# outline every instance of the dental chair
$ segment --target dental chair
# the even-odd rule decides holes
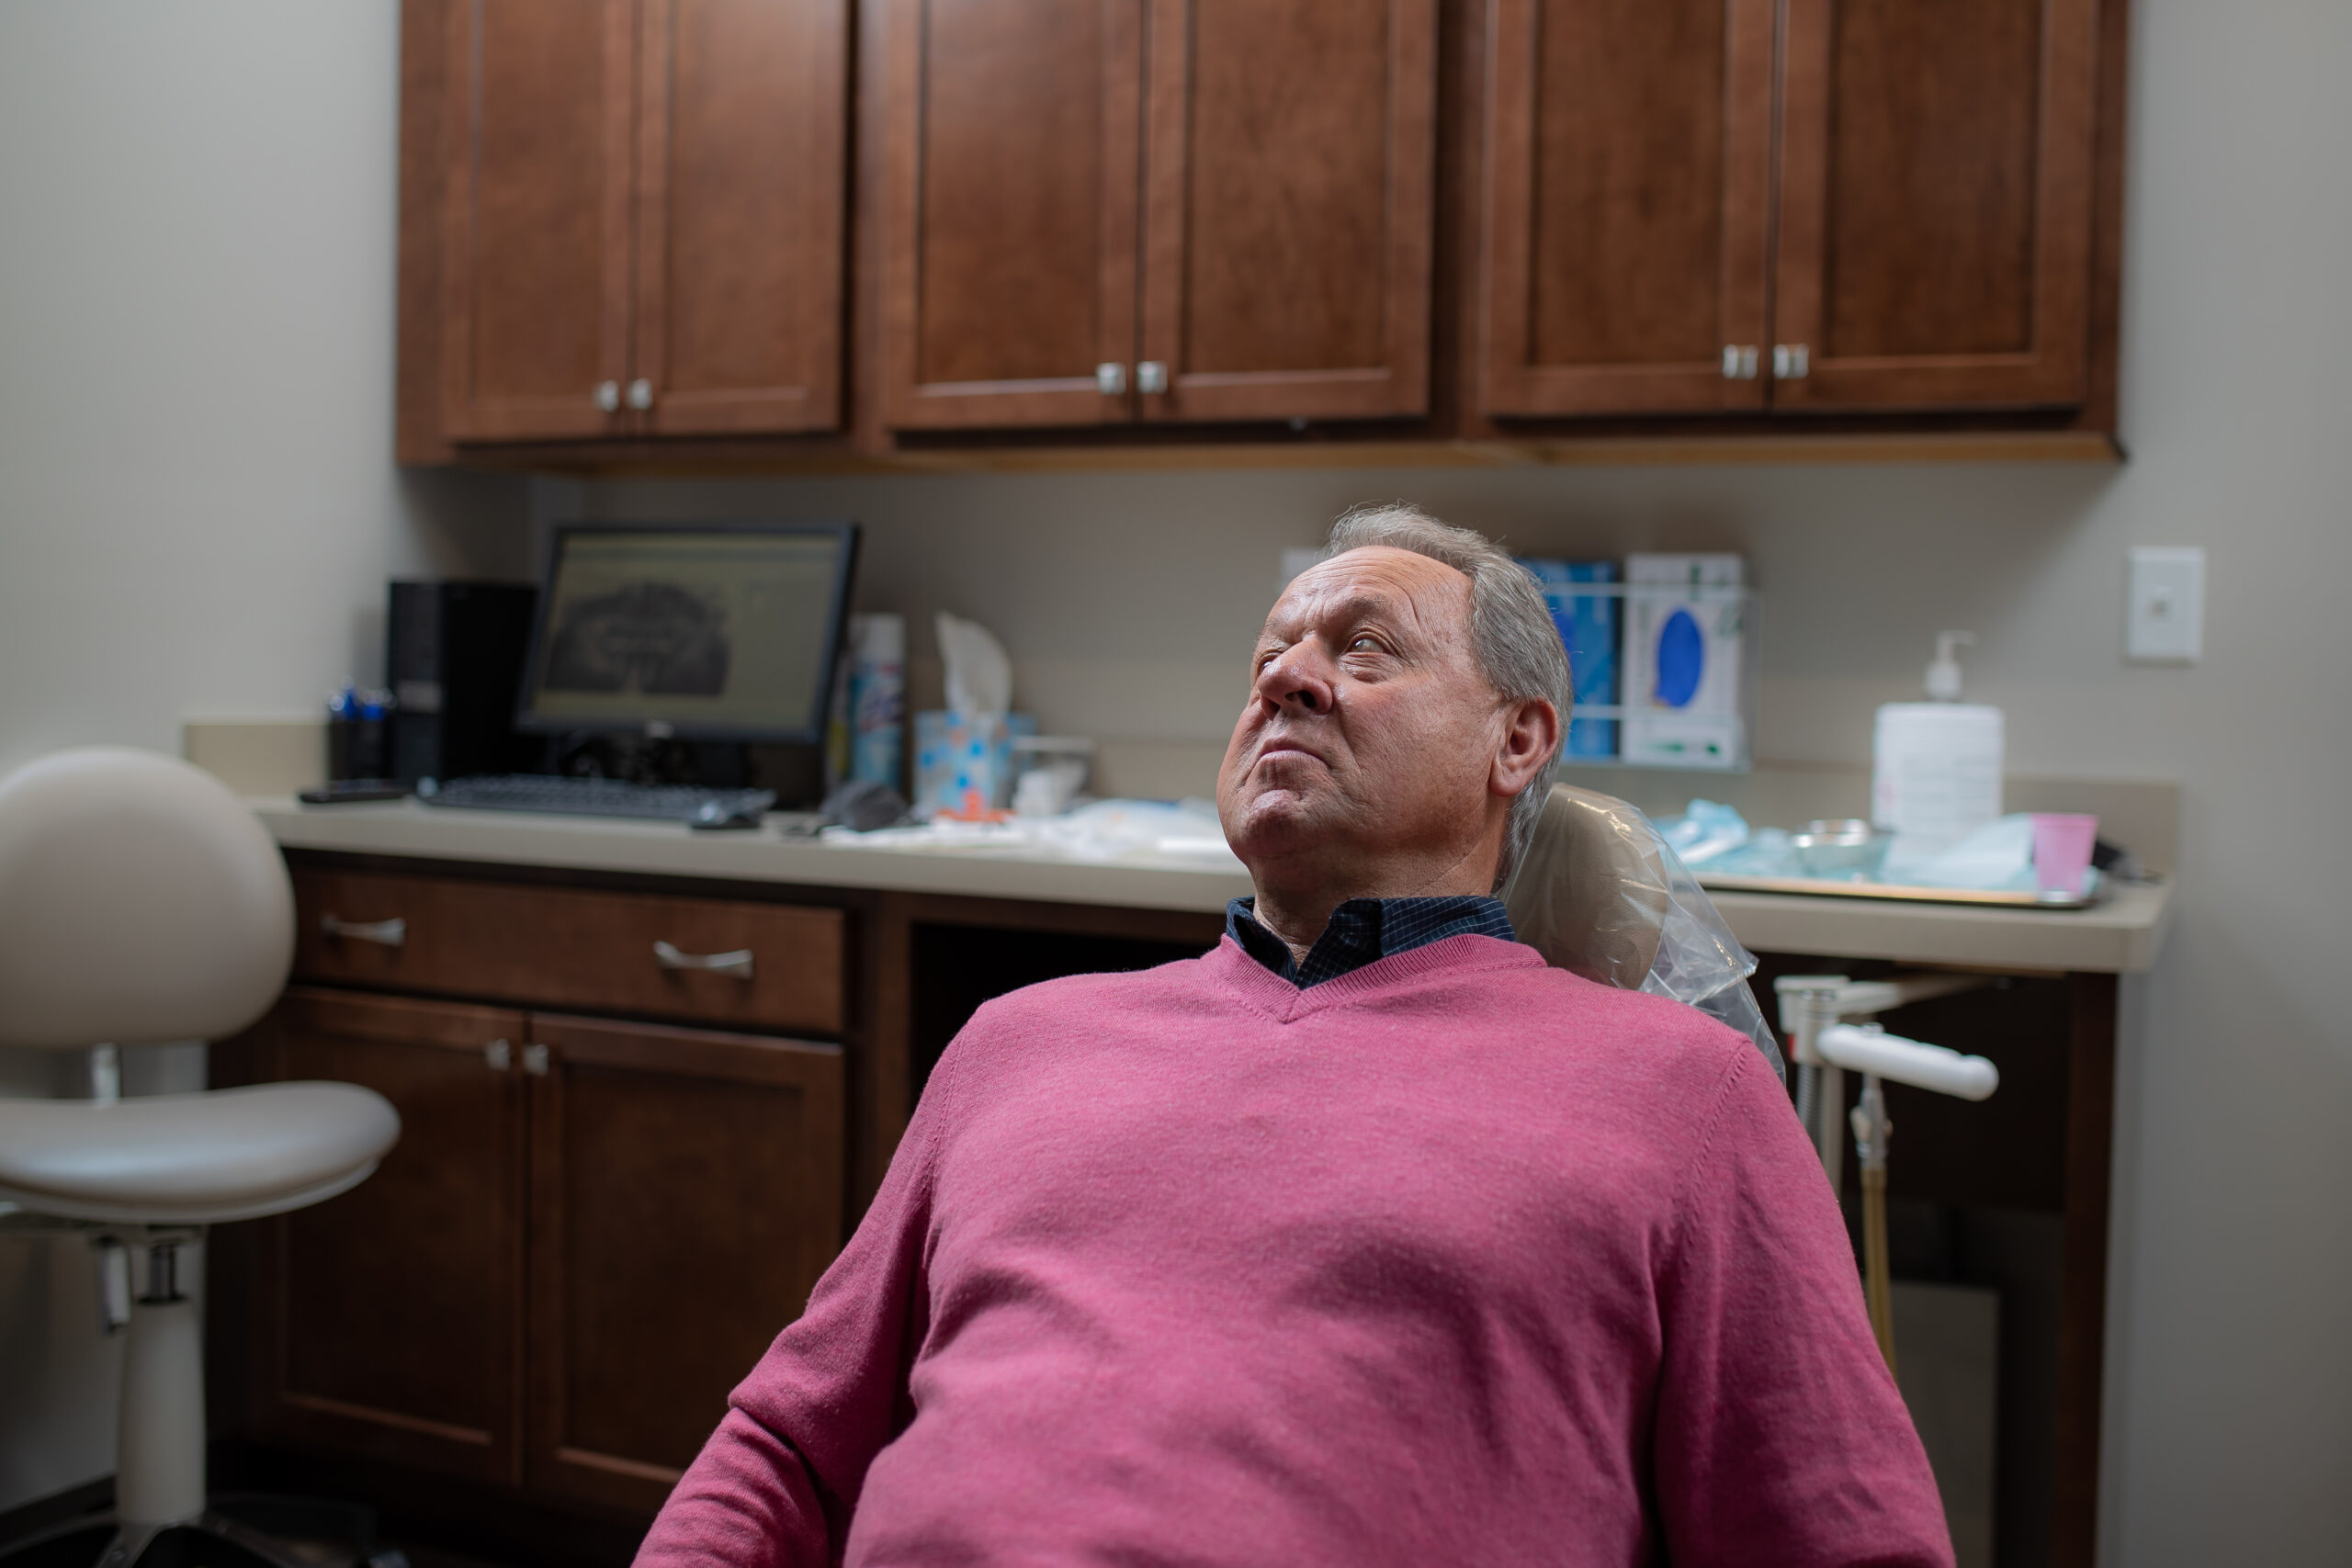
[[[1785,1059],[1747,982],[1757,965],[1663,837],[1641,812],[1620,799],[1574,786],[1554,785],[1505,898],[1515,932],[1551,964],[1599,983],[1666,996],[1696,1007],[1753,1039],[1785,1082]],[[1885,1204],[1888,1151],[1893,1130],[1882,1086],[1886,1079],[1974,1101],[1997,1089],[1998,1069],[1987,1059],[1884,1032],[1873,1021],[1879,1012],[1991,984],[1984,976],[1926,973],[1859,982],[1841,976],[1785,976],[1776,980],[1780,1015],[1799,1065],[1794,1112],[1819,1154],[1833,1192],[1840,1189],[1843,1134],[1852,1129],[1861,1181],[1865,1301],[1875,1337],[1891,1372],[1896,1362]],[[1860,1075],[1859,1102],[1845,1113],[1843,1072]]]
[[[1747,982],[1758,966],[1696,881],[1643,813],[1623,800],[1580,787],[1555,784],[1503,899],[1518,940],[1537,949],[1550,964],[1600,984],[1663,996],[1695,1007],[1752,1039],[1778,1075],[1786,1077],[1781,1049]]]
[[[88,1100],[0,1100],[0,1234],[77,1237],[93,1247],[108,1331],[125,1328],[113,1517],[76,1519],[27,1541],[0,1544],[0,1564],[260,1564],[300,1568],[308,1559],[208,1506],[199,1305],[180,1289],[179,1255],[213,1224],[256,1218],[318,1203],[365,1180],[399,1135],[398,1115],[379,1095],[354,1085],[311,1082],[119,1099],[119,1051],[130,1046],[219,1039],[247,1028],[274,1004],[291,965],[294,899],[280,853],[250,811],[213,777],[171,757],[116,747],[53,753],[0,779],[0,1046],[85,1054],[91,1066]],[[127,1248],[144,1253],[143,1292],[132,1301]]]

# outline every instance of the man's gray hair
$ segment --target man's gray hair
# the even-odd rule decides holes
[[[1472,582],[1472,654],[1498,697],[1512,703],[1540,698],[1552,704],[1561,728],[1551,756],[1512,804],[1493,890],[1499,896],[1521,859],[1542,811],[1571,712],[1574,683],[1565,649],[1535,579],[1505,550],[1476,532],[1446,525],[1407,502],[1385,502],[1351,507],[1334,523],[1326,549],[1327,557],[1366,547],[1391,547],[1431,558],[1463,572]]]

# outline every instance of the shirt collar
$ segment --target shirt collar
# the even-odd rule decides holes
[[[1303,989],[1351,972],[1383,958],[1467,932],[1512,942],[1516,938],[1502,900],[1487,896],[1459,895],[1434,897],[1355,898],[1340,903],[1302,962],[1254,917],[1254,897],[1235,898],[1227,905],[1227,933],[1245,953],[1278,976]]]

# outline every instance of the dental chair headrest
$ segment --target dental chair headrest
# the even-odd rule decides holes
[[[1550,964],[1602,984],[1628,989],[1641,988],[1656,960],[1670,898],[1661,841],[1641,813],[1624,801],[1576,786],[1555,784],[1506,897],[1510,917],[1520,940],[1536,948]]]
[[[1623,800],[1570,785],[1554,784],[1504,900],[1518,940],[1536,948],[1549,964],[1604,985],[1663,996],[1695,1007],[1753,1039],[1778,1073],[1784,1069],[1781,1052],[1747,982],[1757,965],[1698,883],[1645,815]]]

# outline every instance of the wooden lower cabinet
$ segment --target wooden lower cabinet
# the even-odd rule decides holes
[[[265,1026],[265,1077],[354,1082],[384,1094],[402,1118],[401,1138],[372,1176],[346,1194],[264,1224],[255,1278],[254,1418],[264,1430],[281,1438],[494,1482],[522,1479],[522,1323],[526,1150],[524,1087],[512,1070],[492,1065],[520,1054],[526,1017],[516,1010],[294,987]]]
[[[263,1028],[266,1076],[356,1082],[386,1095],[402,1118],[401,1139],[369,1180],[328,1202],[265,1223],[254,1280],[254,1418],[264,1437],[647,1513],[657,1506],[725,1410],[727,1394],[800,1308],[841,1243],[845,1125],[842,1050],[835,1045],[298,986]]]
[[[786,1040],[535,1015],[532,1039],[548,1049],[548,1070],[532,1081],[528,1481],[536,1488],[630,1507],[657,1508],[725,1411],[728,1394],[804,1303],[839,1247],[844,1159],[843,1073],[840,1048]]]

